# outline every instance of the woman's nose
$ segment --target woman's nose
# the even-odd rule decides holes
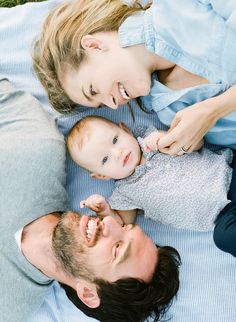
[[[104,95],[101,99],[102,103],[107,106],[113,109],[117,109],[118,107],[118,102],[117,104],[116,100],[113,95]]]

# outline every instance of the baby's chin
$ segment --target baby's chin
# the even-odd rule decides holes
[[[115,178],[112,179],[117,180],[121,180],[126,178],[132,175],[135,171],[135,166],[132,170],[131,168],[130,171],[125,172],[127,173],[121,174],[120,175],[115,177]]]

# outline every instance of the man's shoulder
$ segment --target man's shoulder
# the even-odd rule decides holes
[[[32,278],[27,278],[23,271],[18,267],[14,264],[12,260],[9,260],[8,256],[4,256],[0,251],[1,268],[2,266],[0,281],[0,290],[1,294],[0,303],[1,321],[7,322],[18,321],[27,321],[31,315],[35,312],[42,303],[44,298],[49,290],[50,284],[46,285],[41,285],[33,281]],[[14,305],[9,309],[10,305],[13,301]]]
[[[40,102],[34,97],[31,94],[19,89],[14,88],[7,79],[7,78],[0,74],[0,131],[2,135],[9,135],[7,136],[16,135],[14,136],[23,135],[32,135],[32,137],[45,138],[59,139],[63,139],[57,128],[55,124],[54,118],[47,112],[44,109]]]

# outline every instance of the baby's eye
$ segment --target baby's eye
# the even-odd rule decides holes
[[[97,94],[97,93],[93,88],[92,83],[90,86],[90,95],[93,96]]]
[[[108,156],[104,157],[102,160],[102,164],[104,165],[108,160]]]
[[[118,140],[118,136],[115,136],[113,139],[113,144],[116,144]]]

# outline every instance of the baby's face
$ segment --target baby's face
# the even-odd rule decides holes
[[[121,179],[127,177],[133,173],[136,166],[140,163],[141,155],[141,151],[137,141],[129,131],[121,126],[102,121],[93,121],[88,126],[88,128],[83,135],[83,144],[75,159],[80,165],[90,171],[93,177],[103,179]]]

